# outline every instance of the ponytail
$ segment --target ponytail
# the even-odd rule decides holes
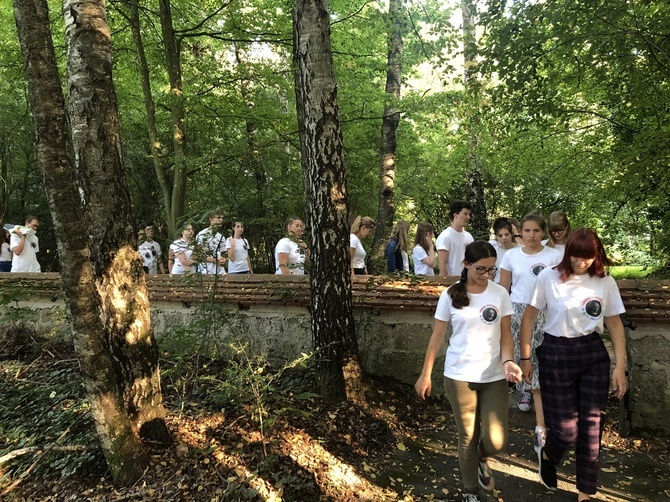
[[[453,308],[460,309],[469,305],[469,299],[467,295],[466,285],[468,270],[465,266],[462,271],[460,276],[460,280],[449,288],[449,295],[451,299]]]

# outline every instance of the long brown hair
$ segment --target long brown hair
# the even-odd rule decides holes
[[[482,259],[491,257],[496,258],[497,254],[495,249],[488,241],[474,241],[466,247],[465,252],[464,263],[472,264]],[[449,288],[449,294],[454,308],[460,309],[469,305],[469,299],[467,296],[466,281],[467,283],[468,268],[464,266],[460,276],[460,280]]]
[[[552,231],[561,228],[565,228],[565,237],[566,243],[571,234],[571,228],[570,224],[566,215],[563,211],[553,211],[549,216],[547,221],[548,225],[548,239],[547,246],[550,247],[555,248],[557,244]]]
[[[410,225],[408,221],[401,220],[396,223],[391,239],[391,240],[396,239],[397,242],[395,247],[396,251],[398,249],[408,252],[410,243],[409,235],[409,231]]]
[[[429,239],[431,238],[429,234],[433,232],[433,227],[431,223],[426,222],[422,222],[417,225],[417,229],[415,238],[414,245],[420,245],[428,254],[429,248]]]
[[[574,272],[570,258],[575,257],[589,259],[593,258],[593,262],[587,271],[590,276],[605,277],[607,273],[606,267],[609,267],[611,263],[607,256],[601,241],[596,232],[590,228],[577,228],[570,236],[567,241],[564,255],[562,260],[556,267],[560,274],[561,280],[565,282]]]

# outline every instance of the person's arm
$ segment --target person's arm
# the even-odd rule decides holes
[[[182,267],[187,268],[197,263],[196,261],[188,258],[187,257],[184,251],[179,251],[176,255],[177,260],[179,261]]]
[[[354,269],[353,260],[356,249],[357,248],[351,247],[349,247],[350,254],[351,272],[352,277],[354,274]]]
[[[250,275],[251,274],[253,274],[253,271],[251,263],[250,258],[251,257],[247,256],[247,263]]]
[[[172,273],[171,272],[174,265],[175,255],[173,248],[169,248],[168,253],[168,273]]]
[[[418,396],[423,399],[431,394],[432,386],[431,375],[433,370],[434,362],[443,344],[449,322],[435,319],[433,331],[426,351],[422,372],[415,384],[415,390]]]
[[[444,249],[439,249],[438,252],[439,269],[439,273],[441,277],[445,277],[448,275],[447,268],[447,264],[449,256],[449,251]]]
[[[617,397],[621,399],[627,391],[626,372],[626,350],[625,331],[619,314],[612,316],[608,316],[604,318],[605,325],[609,331],[616,361],[612,376],[612,389],[617,393]]]
[[[529,383],[532,376],[533,367],[530,360],[531,344],[532,335],[534,326],[540,311],[540,310],[531,305],[527,305],[523,314],[521,322],[519,340],[520,338],[520,360],[519,365],[523,373],[525,380]]]
[[[235,261],[235,251],[236,253],[235,245],[235,241],[234,237],[230,237],[228,238],[228,242],[227,251],[229,260],[234,261]]]
[[[421,261],[432,268],[436,267],[435,266],[435,251],[431,241],[429,250],[426,257]]]
[[[512,275],[511,271],[505,269],[501,269],[500,272],[500,280],[499,284],[503,287],[509,292],[510,290],[511,285]]]
[[[12,252],[17,256],[20,256],[24,249],[26,241],[26,235],[19,233],[20,234],[16,234],[19,238],[19,243],[12,248]]]
[[[289,253],[284,253],[280,252],[278,254],[279,268],[281,275],[290,275],[289,262]]]
[[[511,315],[506,315],[501,318],[501,338],[500,342],[501,346],[501,358],[503,362],[503,367],[506,379],[510,382],[520,382],[523,377],[523,373],[519,365],[514,360],[514,344],[511,332]]]

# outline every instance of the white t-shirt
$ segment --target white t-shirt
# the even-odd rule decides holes
[[[536,288],[529,304],[541,310],[545,310],[545,320],[544,331],[552,335],[571,338],[587,335],[595,331],[602,334],[604,327],[604,318],[624,313],[625,309],[615,280],[609,275],[602,278],[585,275],[571,275],[565,283],[561,281],[559,272],[555,269],[551,268],[545,270],[538,276]]]
[[[460,309],[454,309],[447,289],[440,296],[434,318],[451,323],[454,332],[450,338],[445,361],[444,375],[455,380],[477,383],[484,383],[500,380],[505,378],[501,357],[501,318],[513,314],[513,308],[509,295],[503,287],[488,280],[486,290],[479,294],[467,294],[471,304]]]
[[[417,244],[413,249],[412,253],[413,257],[414,265],[414,270],[416,275],[435,276],[433,267],[424,263],[425,262],[421,261],[429,256],[423,247]]]
[[[229,260],[228,265],[228,273],[235,273],[246,272],[250,271],[247,260],[249,245],[247,240],[243,238],[239,239],[233,238],[235,245],[235,260]],[[231,238],[226,239],[226,249],[228,250],[232,248],[231,242]]]
[[[276,244],[275,251],[276,275],[281,275],[282,273],[279,263],[279,253],[288,253],[288,267],[291,275],[304,275],[305,251],[294,241],[285,236]]]
[[[197,245],[201,247],[201,250],[207,257],[216,259],[224,254],[226,249],[224,238],[220,232],[213,233],[210,228],[206,228],[197,233],[196,240]],[[198,266],[199,271],[204,274],[226,274],[225,266],[215,263],[205,262],[201,262]]]
[[[488,242],[495,248],[497,256],[495,265],[498,269],[494,278],[494,282],[499,283],[500,279],[501,265],[503,257],[509,250],[521,246],[518,244],[514,244],[513,248],[501,248],[497,240],[493,239]]]
[[[449,252],[449,255],[446,267],[448,276],[460,276],[463,268],[465,249],[469,243],[473,242],[474,239],[470,233],[464,230],[460,233],[450,226],[437,237],[435,247],[436,251],[445,250]]]
[[[26,235],[26,241],[22,253],[19,255],[13,255],[11,272],[41,272],[41,268],[35,253],[39,252],[39,238],[35,235]],[[13,253],[13,249],[20,244],[20,236],[12,233],[10,237],[10,249]]]
[[[350,248],[354,248],[354,253],[352,259],[352,266],[357,269],[366,268],[365,262],[366,252],[364,248],[360,239],[355,234],[351,233],[350,236]]]
[[[12,262],[13,254],[11,251],[8,243],[3,241],[0,247],[0,261]]]
[[[555,249],[561,253],[561,261],[563,257],[565,250],[565,244],[555,244],[554,249]],[[541,245],[547,246],[547,245],[549,241],[548,239],[545,239],[541,241]]]
[[[188,272],[196,272],[196,265],[187,266],[183,266],[179,259],[178,254],[183,252],[186,258],[190,259],[193,252],[193,244],[185,241],[182,237],[172,243],[170,246],[170,250],[172,250],[174,255],[174,261],[173,266],[170,272],[172,274],[184,274]]]
[[[401,255],[403,263],[403,269],[405,272],[409,272],[409,257],[408,253],[404,250],[401,250]]]
[[[510,295],[513,302],[528,304],[535,289],[536,280],[541,271],[560,262],[560,253],[553,248],[545,247],[539,252],[534,254],[526,254],[523,247],[519,247],[510,250],[504,255],[500,267],[503,269],[511,272],[512,280]]]
[[[150,242],[144,241],[138,246],[138,250],[142,257],[143,261],[143,266],[148,268],[148,274],[156,274],[158,269],[158,264],[161,254],[161,249],[159,244],[155,241]]]

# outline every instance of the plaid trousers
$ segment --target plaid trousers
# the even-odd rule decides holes
[[[587,494],[595,494],[596,490],[603,421],[606,408],[609,389],[610,369],[610,357],[599,334],[595,332],[588,335],[575,338],[557,337],[546,333],[542,344],[536,351],[539,367],[539,376],[545,420],[548,429],[545,451],[547,457],[552,464],[557,465],[569,447],[575,444],[576,460],[577,490]]]

